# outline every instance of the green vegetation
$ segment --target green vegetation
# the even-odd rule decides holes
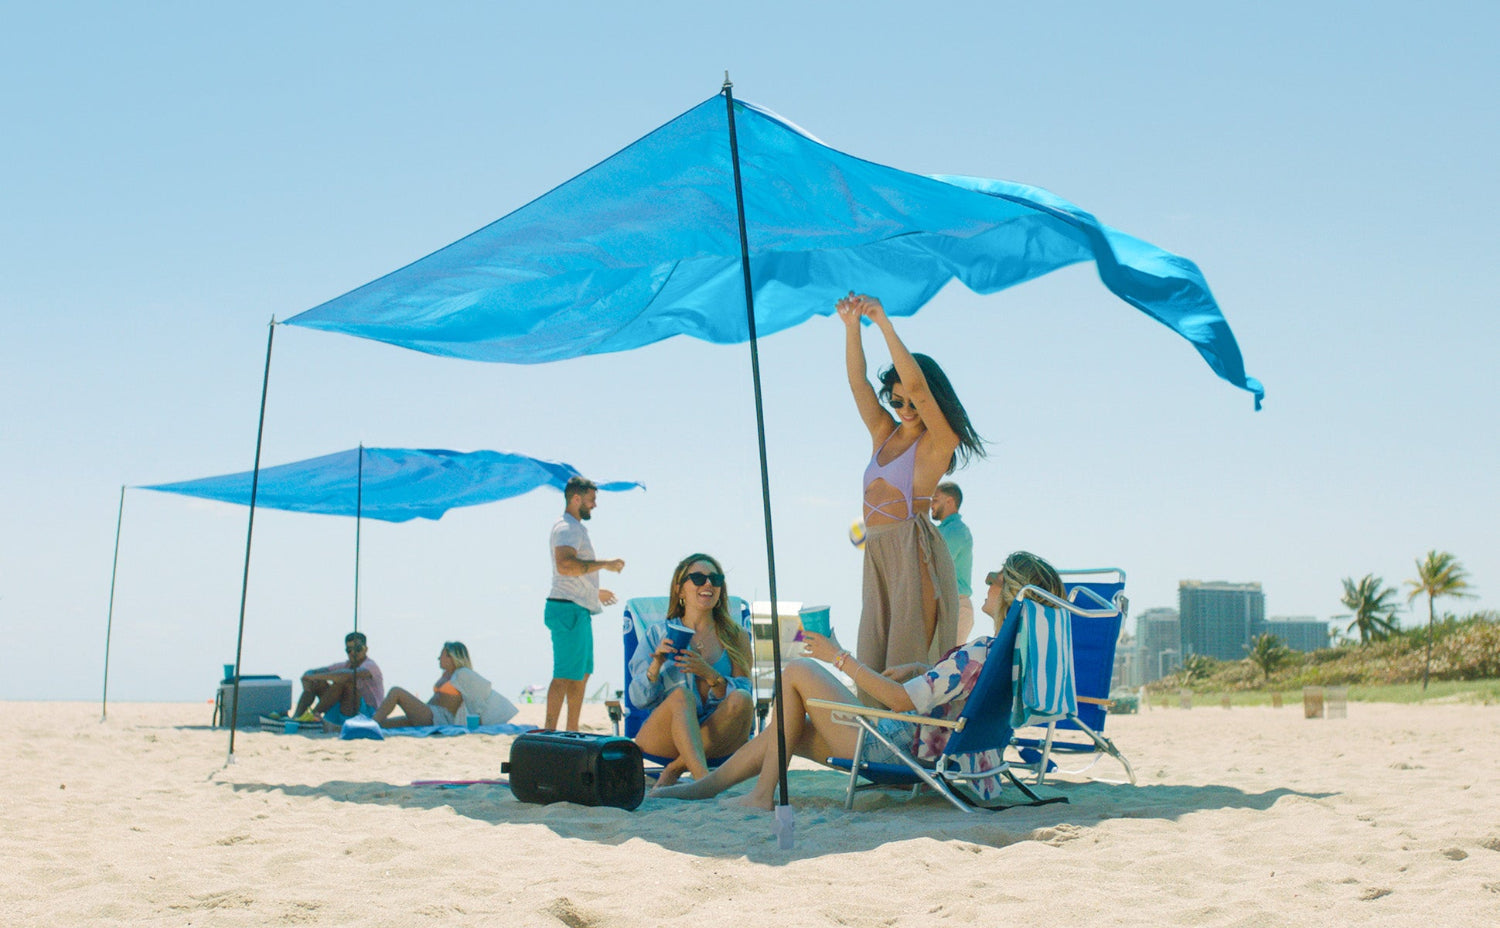
[[[1263,671],[1265,683],[1269,684],[1273,671],[1287,661],[1293,653],[1278,636],[1268,633],[1263,633],[1253,639],[1252,645],[1247,648],[1249,661]]]
[[[1425,699],[1500,702],[1500,612],[1480,612],[1459,618],[1449,614],[1433,622],[1429,629],[1393,630],[1382,640],[1351,642],[1308,653],[1287,650],[1269,669],[1252,655],[1238,661],[1218,661],[1198,655],[1189,657],[1181,671],[1147,686],[1154,699],[1174,695],[1185,687],[1202,696],[1230,695],[1234,704],[1267,704],[1275,691],[1295,702],[1303,686],[1349,686],[1351,699],[1408,702]],[[1425,657],[1430,634],[1431,648],[1430,665]],[[1431,679],[1430,689],[1423,688],[1424,673]]]
[[[1425,560],[1416,561],[1418,578],[1405,581],[1410,589],[1408,602],[1423,594],[1428,595],[1429,619],[1427,634],[1427,651],[1422,682],[1423,689],[1428,688],[1432,659],[1434,612],[1434,600],[1441,596],[1464,598],[1471,596],[1467,573],[1452,553],[1429,550]]]
[[[1368,574],[1356,583],[1350,578],[1343,578],[1344,593],[1341,598],[1342,604],[1353,611],[1352,620],[1345,631],[1358,631],[1360,642],[1384,640],[1399,628],[1393,617],[1397,607],[1388,600],[1398,592],[1393,588],[1383,588],[1383,580]]]

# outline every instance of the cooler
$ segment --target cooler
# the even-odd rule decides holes
[[[259,717],[274,712],[286,713],[290,710],[292,697],[292,682],[274,675],[264,676],[242,676],[239,680],[239,693],[235,727],[240,730],[259,730]],[[230,680],[221,683],[217,690],[214,715],[214,727],[228,727],[228,718],[234,698],[234,682]]]

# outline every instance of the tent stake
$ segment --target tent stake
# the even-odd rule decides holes
[[[268,337],[261,398],[250,497],[246,549],[239,614],[232,693],[229,708],[229,739],[226,766],[235,763],[234,742],[238,719],[237,715],[244,628],[253,529],[268,386],[276,320],[273,315],[268,330]]]
[[[103,690],[101,700],[101,724],[107,720],[107,693],[113,606],[115,595],[118,560],[123,514],[123,508],[126,486],[122,484],[117,516],[117,529],[114,548],[108,610],[104,656]]]
[[[773,702],[775,707],[779,771],[779,801],[776,813],[777,831],[781,848],[793,847],[793,825],[788,794],[787,750],[783,704],[779,615],[768,469],[752,278],[749,263],[748,241],[736,131],[732,86],[727,69],[722,89],[726,101],[729,140],[734,182],[754,393],[772,617],[773,683]]]

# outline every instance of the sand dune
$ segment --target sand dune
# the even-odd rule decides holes
[[[227,733],[209,729],[210,705],[121,704],[100,724],[96,704],[6,702],[0,768],[9,787],[0,797],[0,923],[7,925],[438,925],[575,926],[693,925],[993,925],[1031,919],[1080,925],[1493,925],[1500,912],[1500,708],[1352,704],[1347,720],[1305,720],[1299,708],[1158,710],[1111,720],[1112,734],[1137,766],[1140,786],[1062,783],[1071,804],[964,815],[932,795],[865,794],[845,813],[842,776],[799,761],[791,777],[798,840],[792,852],[777,849],[767,815],[706,803],[648,800],[638,811],[520,804],[503,786],[410,787],[412,780],[496,777],[512,738],[486,736],[368,741],[250,732],[236,736],[236,764],[225,767]],[[526,706],[518,721],[539,722],[539,706]],[[605,731],[601,709],[586,720]]]

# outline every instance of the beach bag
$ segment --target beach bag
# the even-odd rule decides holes
[[[645,793],[644,764],[640,749],[632,740],[620,737],[569,731],[540,731],[521,735],[513,742],[509,761],[502,765],[502,772],[507,773],[512,792],[519,801],[542,804],[565,801],[591,806],[611,806],[631,811],[642,803]]]

